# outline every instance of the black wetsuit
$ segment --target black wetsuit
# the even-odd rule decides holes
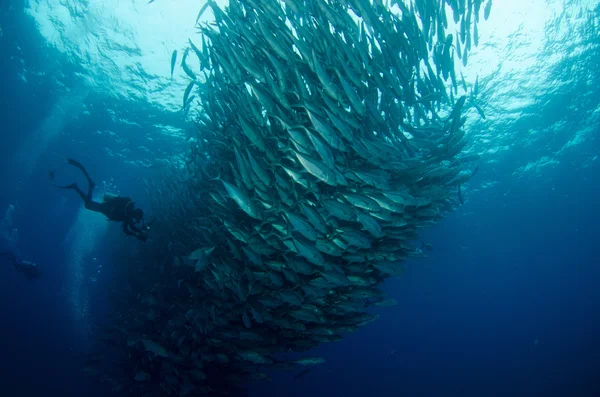
[[[36,264],[32,262],[26,261],[18,262],[16,255],[12,252],[8,251],[0,252],[0,256],[7,258],[13,265],[15,269],[19,272],[23,273],[28,280],[34,279],[40,276],[40,272],[39,268]]]
[[[54,173],[50,172],[52,183],[58,188],[75,190],[83,200],[86,209],[104,214],[110,221],[123,222],[123,230],[125,234],[133,236],[142,241],[146,241],[147,237],[147,233],[135,225],[137,223],[133,216],[135,205],[131,198],[118,196],[107,198],[102,202],[96,202],[92,200],[92,194],[95,184],[82,164],[72,159],[68,159],[69,164],[76,167],[82,171],[88,182],[88,189],[86,194],[81,190],[76,183],[64,186],[59,186],[54,183]]]

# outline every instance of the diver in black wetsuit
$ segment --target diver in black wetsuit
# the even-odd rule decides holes
[[[80,189],[76,183],[64,186],[60,186],[55,184],[53,171],[50,172],[50,177],[53,184],[58,188],[75,190],[83,200],[86,209],[104,214],[110,221],[123,222],[123,230],[125,234],[133,236],[142,241],[146,241],[148,227],[143,223],[144,214],[142,209],[135,208],[135,204],[131,198],[107,194],[106,193],[102,202],[96,202],[92,200],[92,194],[95,184],[84,167],[78,162],[72,159],[68,159],[68,164],[76,167],[81,170],[88,182],[88,189],[86,194]],[[135,226],[142,221],[142,229]]]
[[[7,258],[13,265],[17,271],[23,273],[27,279],[31,280],[36,278],[40,276],[40,271],[38,266],[33,262],[27,261],[23,261],[19,262],[16,256],[13,252],[7,251],[0,252],[0,256]]]

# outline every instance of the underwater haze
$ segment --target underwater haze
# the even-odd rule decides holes
[[[0,7],[0,178],[1,251],[14,253],[18,261],[35,261],[42,274],[31,281],[4,256],[0,257],[0,396],[116,396],[225,395],[312,397],[405,396],[600,396],[600,210],[600,2],[591,0],[415,1],[445,10],[452,25],[451,3],[481,4],[477,46],[470,44],[468,60],[453,58],[457,84],[444,78],[448,92],[458,92],[439,106],[439,125],[459,123],[468,141],[457,158],[478,157],[460,164],[456,177],[467,175],[463,183],[445,183],[437,217],[417,216],[401,269],[391,275],[372,268],[361,273],[345,271],[335,255],[304,256],[315,273],[335,285],[313,300],[305,291],[303,305],[326,312],[312,318],[288,301],[280,305],[251,298],[260,276],[271,277],[265,290],[298,292],[309,276],[246,270],[258,265],[243,247],[243,273],[236,282],[246,304],[234,320],[215,320],[214,309],[239,313],[226,281],[235,271],[208,272],[237,251],[207,245],[226,232],[238,237],[247,225],[280,224],[267,217],[281,210],[281,247],[292,238],[296,245],[283,258],[302,256],[298,241],[315,242],[281,203],[256,210],[253,204],[270,202],[243,181],[245,169],[234,168],[247,161],[261,180],[258,163],[274,175],[281,164],[294,164],[309,181],[294,191],[314,190],[307,201],[320,211],[329,188],[339,198],[347,186],[320,174],[328,161],[317,143],[311,155],[291,144],[276,162],[265,155],[254,162],[260,146],[256,141],[220,165],[223,147],[196,136],[200,130],[218,134],[203,114],[235,113],[215,86],[198,82],[234,78],[214,38],[198,27],[224,26],[217,6],[235,16],[235,8],[217,0],[196,20],[204,1],[175,0],[2,0]],[[93,198],[100,202],[107,193],[131,197],[149,220],[156,218],[145,243],[123,233],[120,224],[87,209],[74,191],[53,187],[48,173],[54,170],[57,184],[87,185],[83,175],[65,162],[69,157],[82,163],[96,183]],[[333,321],[333,294],[346,304],[359,288],[334,279],[338,266],[343,276],[382,290],[398,303],[390,307],[376,295],[361,296],[369,320]],[[204,204],[203,191],[178,197],[179,186],[218,186],[209,192],[217,203],[207,211],[225,227],[200,233],[195,241],[208,241],[204,247],[179,242],[199,216],[191,215],[192,201]],[[302,349],[295,335],[284,344],[279,339],[292,313],[303,332],[334,329],[336,338]],[[320,92],[335,97],[328,85],[345,73],[328,66],[329,83],[317,66],[321,44],[315,44],[304,67],[308,87],[325,86]],[[190,87],[190,73],[180,66],[189,51],[189,39],[199,44],[203,33],[212,40],[211,66],[223,61],[222,74],[203,71],[203,57],[190,52],[188,63],[198,78]],[[219,341],[222,352],[209,337],[211,319],[229,340],[259,334],[261,340]],[[240,50],[241,77],[264,69],[243,63],[251,50],[232,44],[228,54]],[[383,228],[356,228],[362,235],[391,234],[382,215],[367,218]],[[327,1],[384,7],[397,11],[398,6],[379,1]],[[352,226],[333,217],[331,240]],[[238,1],[245,7],[303,1]],[[307,124],[323,104],[305,106]],[[175,338],[198,325],[203,330],[188,339]],[[331,150],[335,168],[348,152]],[[192,361],[197,366],[193,375],[179,375]],[[306,130],[311,142],[333,143]],[[448,28],[458,41],[460,22]],[[183,298],[203,296],[195,307]],[[270,321],[281,321],[280,328],[265,330]],[[336,266],[331,269],[319,262],[323,256]],[[175,325],[180,310],[187,325]],[[271,60],[281,53],[267,48]],[[465,107],[453,105],[468,96]],[[359,251],[366,259],[371,246]],[[210,345],[210,359],[201,346]],[[266,105],[258,117],[272,111]],[[442,168],[454,161],[449,154]],[[482,17],[489,2],[489,18]],[[429,152],[425,143],[417,153]],[[352,193],[369,195],[357,187]],[[206,98],[214,98],[216,111]],[[222,384],[237,385],[224,391]]]

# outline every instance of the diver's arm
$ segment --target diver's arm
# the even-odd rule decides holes
[[[130,223],[129,225],[129,229],[135,233],[139,233],[143,231],[137,227],[134,223]]]
[[[143,242],[145,242],[147,240],[148,236],[146,232],[140,231],[142,232],[137,233],[135,237],[139,240]]]
[[[143,242],[147,241],[147,234],[135,226],[135,225],[128,223],[125,222],[123,225],[123,230],[125,234],[136,237],[139,240]]]
[[[130,225],[126,222],[124,222],[123,225],[123,231],[126,235],[135,236],[135,232],[134,234],[130,229]]]

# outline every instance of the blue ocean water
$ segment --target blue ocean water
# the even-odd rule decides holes
[[[376,309],[381,318],[339,342],[318,347],[314,353],[328,360],[296,380],[296,372],[276,372],[272,380],[251,383],[250,396],[600,396],[600,271],[598,265],[600,182],[600,8],[596,2],[538,2],[512,11],[523,19],[501,50],[495,35],[471,56],[472,68],[493,62],[492,70],[478,72],[487,119],[482,121],[471,109],[467,127],[482,158],[479,172],[464,189],[465,204],[433,228],[422,230],[422,240],[434,246],[427,258],[408,261],[404,275],[386,282],[384,289],[400,303],[396,307]],[[3,1],[0,6],[0,83],[0,158],[2,234],[0,250],[10,250],[41,265],[43,277],[29,282],[2,259],[0,270],[0,396],[108,396],[111,387],[91,381],[80,371],[94,338],[94,324],[106,322],[113,267],[109,259],[117,239],[124,239],[118,224],[108,223],[102,216],[85,211],[74,192],[56,190],[49,182],[48,170],[55,169],[58,181],[83,183],[82,177],[63,163],[66,156],[83,162],[103,192],[118,192],[133,197],[142,209],[150,207],[144,179],[160,172],[162,161],[187,151],[186,136],[193,127],[177,109],[185,86],[183,80],[169,83],[169,58],[171,47],[184,45],[167,32],[150,51],[144,42],[136,45],[126,18],[156,16],[155,24],[166,23],[176,7],[166,8],[157,0],[153,10],[143,2],[131,2],[131,12],[117,23],[87,2]],[[160,68],[141,56],[159,52]],[[95,33],[80,43],[81,24]],[[486,58],[493,50],[504,55],[503,59]],[[110,1],[105,7],[118,10]],[[197,4],[188,13],[196,15]]]

